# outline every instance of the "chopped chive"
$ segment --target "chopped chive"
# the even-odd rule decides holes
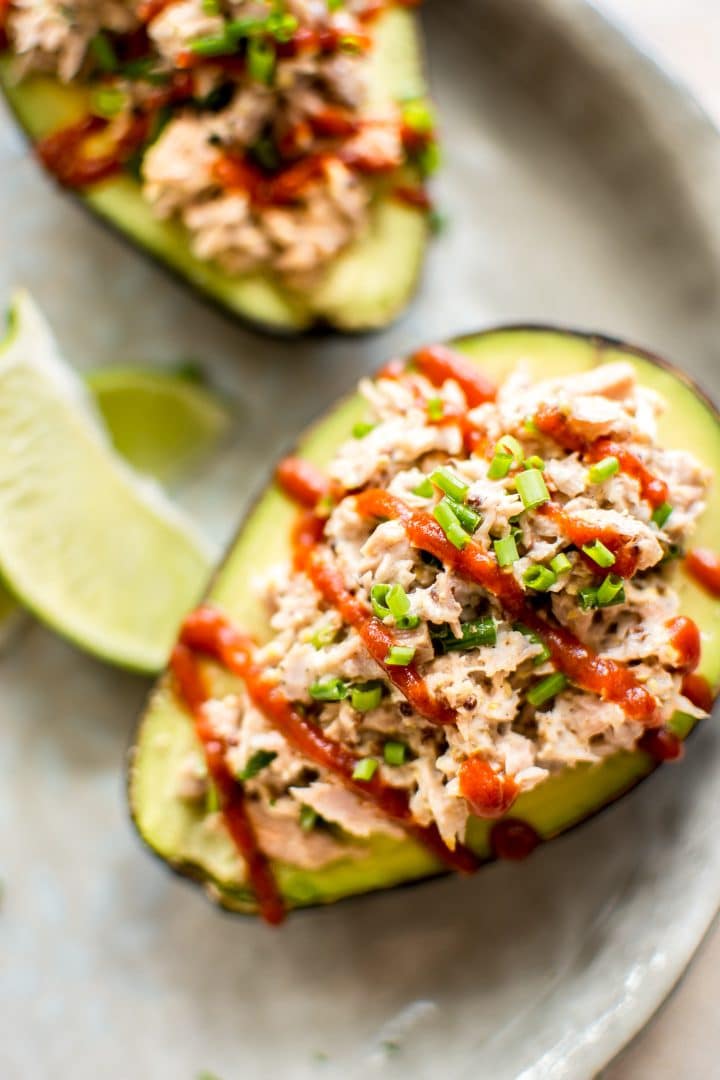
[[[242,38],[248,38],[265,30],[266,24],[264,19],[260,18],[246,18],[231,19],[226,24],[226,32],[236,45]]]
[[[547,591],[557,582],[557,574],[551,569],[540,564],[536,564],[527,568],[523,574],[523,582],[529,587],[536,591]]]
[[[564,552],[560,552],[550,560],[550,566],[554,573],[558,576],[571,570],[572,566],[572,563]]]
[[[495,449],[495,454],[501,454],[511,456],[515,462],[520,462],[523,457],[523,448],[520,442],[512,435],[506,434],[501,437],[496,444]]]
[[[441,397],[434,397],[427,400],[427,412],[428,416],[431,421],[439,421],[444,416],[444,403]]]
[[[118,62],[114,47],[106,32],[100,31],[90,40],[89,49],[99,68],[103,71],[109,73],[116,71],[118,66]]]
[[[617,561],[615,556],[598,538],[591,543],[582,545],[582,551],[599,566],[603,568],[607,568],[613,565]]]
[[[614,456],[608,456],[591,466],[588,473],[591,483],[598,484],[603,482],[619,472],[620,466],[618,458]]]
[[[419,617],[410,614],[410,602],[402,585],[397,583],[390,587],[386,597],[387,606],[397,625],[403,629],[411,629],[416,627],[419,623]]]
[[[334,642],[338,632],[337,628],[330,625],[326,625],[318,628],[309,639],[314,648],[318,650]]]
[[[292,38],[299,25],[297,18],[290,13],[276,12],[267,19],[265,26],[266,30],[280,43],[288,43]]]
[[[300,808],[299,823],[302,830],[308,832],[314,828],[318,818],[318,813],[314,808],[303,803]]]
[[[219,0],[202,0],[202,10],[204,14],[213,15],[220,14],[220,5]]]
[[[542,471],[545,467],[545,463],[544,459],[537,455],[532,455],[523,461],[523,468],[528,469],[534,468]]]
[[[382,684],[372,682],[352,687],[350,697],[352,707],[357,711],[362,712],[366,712],[379,706],[382,698],[383,689]]]
[[[329,11],[332,12],[340,10],[343,8],[345,0],[327,0],[327,6]]]
[[[334,676],[323,676],[322,678],[315,681],[308,688],[308,693],[314,700],[321,701],[340,701],[345,699],[348,695],[348,687],[346,683],[338,677]]]
[[[374,613],[378,618],[383,619],[391,615],[391,611],[387,603],[387,596],[391,588],[389,584],[383,583],[379,583],[372,586],[370,594],[371,600],[371,605]]]
[[[206,794],[205,807],[206,813],[210,814],[218,812],[221,808],[220,797],[217,787],[212,781],[209,781]]]
[[[92,108],[94,113],[99,116],[105,118],[112,118],[118,115],[123,109],[128,101],[127,95],[122,90],[110,87],[99,87],[92,93]]]
[[[416,487],[412,489],[412,493],[420,497],[428,498],[432,497],[434,493],[434,489],[429,477],[427,477],[416,486]]]
[[[566,676],[558,672],[548,676],[530,688],[526,696],[528,702],[536,708],[550,700],[567,687],[568,683]]]
[[[519,558],[515,537],[511,534],[502,538],[493,541],[493,546],[498,562],[501,567],[509,566]]]
[[[378,762],[376,758],[370,757],[358,760],[355,766],[352,775],[352,779],[363,781],[370,781],[374,775],[378,767]]]
[[[504,479],[508,474],[513,463],[513,459],[512,455],[501,453],[496,453],[493,458],[488,469],[487,475],[489,479],[494,480]]]
[[[475,620],[470,621],[461,625],[462,638],[457,638],[450,633],[443,643],[444,652],[463,650],[484,646],[495,646],[497,641],[497,626],[492,616],[483,616]]]
[[[251,38],[248,46],[247,55],[248,71],[252,80],[268,85],[272,83],[276,62],[276,54],[274,46],[269,42],[260,38]]]
[[[531,509],[541,505],[549,500],[549,493],[543,476],[539,469],[532,468],[518,474],[515,479],[515,486],[526,509]]]
[[[580,603],[581,609],[587,611],[595,608],[598,606],[597,589],[592,587],[586,587],[579,590],[578,597]]]
[[[621,603],[625,601],[624,585],[623,579],[616,575],[609,573],[598,587],[596,597],[598,607],[606,607],[617,603]]]
[[[653,512],[651,520],[659,528],[663,528],[673,511],[673,507],[667,502],[662,502]]]
[[[526,431],[532,434],[540,434],[537,424],[533,416],[526,416],[523,421],[523,426]]]
[[[460,503],[464,503],[470,486],[463,480],[449,469],[444,466],[433,471],[430,475],[430,481],[453,500]]]
[[[433,131],[434,123],[434,118],[431,110],[427,102],[422,99],[414,99],[404,103],[402,111],[402,117],[405,124],[413,131],[420,134],[428,134]]]
[[[390,648],[383,662],[389,666],[408,666],[413,660],[415,653],[415,648],[410,646],[393,645]]]
[[[384,744],[383,753],[385,763],[391,766],[400,766],[404,764],[406,759],[407,747],[402,743],[398,741],[389,741]]]
[[[243,769],[238,772],[236,776],[239,781],[248,781],[257,775],[273,761],[277,756],[277,752],[260,749],[251,755]]]
[[[219,34],[213,34],[202,36],[190,42],[188,46],[189,50],[196,55],[203,57],[212,57],[224,55],[231,53],[236,49],[236,42],[231,34],[227,30],[223,33]]]
[[[512,628],[521,633],[534,643],[542,646],[542,652],[537,655],[533,658],[534,665],[538,666],[548,660],[551,656],[550,650],[540,635],[524,624],[520,623],[515,623]]]
[[[443,501],[448,502],[466,532],[472,535],[482,521],[482,515],[467,505],[458,502],[446,495]]]
[[[361,439],[368,435],[376,426],[376,424],[372,422],[358,422],[353,426],[352,433],[354,438]]]
[[[462,526],[450,503],[445,498],[433,508],[433,515],[440,525],[446,537],[457,549],[462,550],[467,544],[470,538]]]

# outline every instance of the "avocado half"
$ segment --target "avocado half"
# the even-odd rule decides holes
[[[79,195],[81,202],[147,254],[155,258],[191,286],[229,312],[275,333],[293,334],[322,323],[343,331],[363,331],[385,326],[405,307],[415,288],[423,260],[428,233],[427,213],[393,197],[390,183],[416,183],[420,179],[409,168],[399,177],[376,183],[368,232],[340,255],[317,286],[305,293],[288,289],[271,273],[228,274],[212,263],[197,259],[191,252],[185,228],[178,222],[157,220],[141,193],[140,184],[127,173],[86,188]],[[373,106],[426,94],[418,19],[408,8],[392,7],[377,20],[375,46],[371,58],[370,95]],[[38,75],[17,82],[12,76],[12,59],[7,53],[0,58],[0,86],[21,127],[33,143],[88,114],[90,94],[83,88]]]
[[[178,766],[190,751],[198,748],[191,719],[176,700],[167,675],[155,688],[136,733],[129,774],[129,799],[134,822],[144,842],[176,870],[205,883],[210,894],[225,908],[246,913],[255,912],[253,897],[242,885],[239,859],[227,834],[204,826],[204,813],[173,794]],[[570,375],[610,361],[627,360],[635,366],[640,383],[661,393],[670,406],[660,423],[660,440],[666,447],[689,448],[708,466],[720,469],[720,418],[714,407],[685,376],[643,350],[603,337],[541,327],[521,326],[488,331],[450,342],[489,375],[500,381],[520,360],[528,364],[534,378]],[[253,576],[290,556],[290,531],[298,509],[272,482],[250,510],[213,582],[207,598],[260,641],[270,637],[266,611],[251,586]],[[341,860],[312,873],[280,862],[272,864],[288,908],[316,905],[437,875],[445,869],[415,841],[376,837],[362,847],[348,837],[348,844],[365,855]],[[510,816],[530,823],[542,839],[547,841],[586,819],[622,795],[652,772],[655,764],[646,752],[619,752],[599,764],[565,769],[518,799]],[[716,693],[720,684],[720,602],[698,587],[676,562],[674,584],[681,596],[681,610],[696,621],[702,633],[703,648],[700,669]],[[366,416],[366,404],[356,394],[340,402],[301,439],[296,453],[319,466],[326,466],[340,443],[351,437],[352,426]],[[720,485],[715,484],[693,542],[699,546],[716,546],[720,523]],[[468,844],[483,861],[491,861],[490,822],[472,818],[468,829]],[[693,724],[688,717],[687,735]]]

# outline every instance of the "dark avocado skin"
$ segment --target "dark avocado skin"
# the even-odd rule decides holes
[[[252,896],[237,882],[237,863],[229,841],[215,838],[209,845],[202,830],[203,810],[193,809],[173,797],[157,798],[157,792],[172,790],[170,782],[176,764],[195,744],[191,722],[174,698],[167,676],[159,681],[142,716],[131,751],[128,792],[133,820],[144,842],[180,874],[202,883],[214,901],[230,911],[255,912]],[[576,372],[610,360],[625,359],[636,365],[641,383],[657,388],[671,405],[661,424],[660,440],[665,446],[693,446],[694,452],[710,467],[720,467],[720,420],[714,406],[687,377],[648,352],[600,335],[535,326],[514,326],[466,336],[451,343],[492,376],[500,379],[521,357],[529,362],[536,376]],[[425,879],[443,872],[443,867],[410,840],[377,839],[364,846],[365,858],[340,861],[312,874],[277,862],[273,867],[289,908],[306,907]],[[512,809],[512,817],[530,823],[543,840],[548,840],[583,822],[646,778],[655,767],[647,753],[619,753],[597,765],[565,770],[522,797]],[[208,599],[261,639],[269,633],[263,611],[246,586],[248,574],[287,556],[290,525],[296,510],[271,481],[263,490],[242,525],[209,590]],[[676,567],[674,583],[681,595],[681,610],[698,621],[705,645],[700,669],[717,692],[720,681],[720,602],[709,597]],[[355,395],[342,401],[302,437],[296,452],[322,466],[363,415],[364,405]],[[715,486],[693,542],[712,547],[720,525],[720,495]],[[490,822],[471,819],[467,840],[483,863],[493,859],[489,838]]]
[[[335,260],[318,284],[306,292],[291,290],[272,274],[229,275],[214,265],[193,257],[184,230],[178,223],[157,221],[142,197],[139,184],[128,173],[74,193],[79,202],[107,225],[227,314],[278,336],[292,336],[313,329],[331,329],[348,333],[371,331],[386,326],[403,310],[413,294],[421,270],[428,233],[427,214],[392,197],[393,185],[418,182],[416,171],[409,168],[375,185],[368,232]],[[13,77],[11,57],[7,52],[0,56],[0,87],[19,124],[33,143],[88,113],[88,93],[80,87],[63,85],[48,77],[36,76],[18,81]],[[394,100],[410,94],[421,98],[425,93],[418,19],[407,8],[392,8],[377,21],[371,82],[380,100]]]

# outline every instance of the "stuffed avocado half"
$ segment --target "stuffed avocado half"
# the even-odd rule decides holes
[[[164,3],[97,4],[97,15],[72,0],[66,37],[44,24],[43,4],[7,5],[4,16],[9,47],[0,58],[0,81],[7,100],[46,168],[103,220],[227,311],[277,333],[297,333],[320,323],[344,331],[362,331],[387,325],[408,303],[420,274],[429,228],[424,179],[436,160],[432,115],[426,102],[418,19],[404,3],[329,5],[325,17],[303,1],[229,0],[206,6],[199,0]]]
[[[154,691],[137,732],[129,775],[130,810],[142,839],[175,869],[205,883],[212,897],[229,910],[257,912],[258,880],[251,885],[229,828],[235,785],[251,808],[260,857],[285,909],[325,903],[503,857],[519,857],[596,813],[650,774],[658,762],[681,756],[681,741],[710,706],[720,681],[720,599],[688,573],[689,554],[716,544],[720,494],[710,475],[720,460],[720,426],[715,410],[681,374],[639,349],[603,338],[544,328],[514,327],[474,335],[418,354],[409,375],[397,364],[329,412],[298,444],[299,459],[285,465],[249,513],[214,581],[204,609],[187,623],[183,639],[207,684],[199,700],[180,654]],[[234,744],[223,765],[235,776],[210,787],[198,733]],[[350,767],[318,765],[323,750],[302,741],[309,730],[352,752]],[[374,519],[360,539],[363,561],[351,572],[357,508]],[[305,575],[321,597],[307,614],[308,581],[283,605],[283,593]],[[283,738],[309,752],[305,770],[284,759]],[[380,443],[406,438],[403,465],[391,464]],[[325,796],[332,784],[356,801],[336,814]],[[255,800],[266,798],[273,822],[257,818]],[[295,804],[285,819],[284,767]],[[398,410],[418,426],[411,436],[398,426]],[[508,699],[513,706],[497,723],[487,720]],[[356,825],[366,795],[372,816]],[[313,669],[298,680],[297,657]],[[327,469],[332,480],[323,491],[319,478]],[[275,697],[262,686],[269,670]],[[308,855],[302,836],[318,846]]]

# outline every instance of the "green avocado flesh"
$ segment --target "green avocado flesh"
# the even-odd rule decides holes
[[[223,831],[209,831],[202,812],[174,795],[178,767],[189,752],[198,749],[191,720],[174,698],[167,677],[155,689],[138,730],[129,780],[129,796],[135,824],[146,843],[173,866],[209,884],[214,897],[226,908],[247,912],[254,911],[253,899],[240,883],[240,865],[231,842]],[[720,423],[716,413],[693,386],[637,349],[593,337],[539,328],[509,328],[469,337],[452,343],[490,376],[500,381],[520,360],[528,364],[535,379],[576,373],[602,363],[627,359],[636,369],[641,383],[660,392],[670,407],[660,423],[660,442],[667,447],[690,448],[707,465],[720,469]],[[216,577],[208,598],[261,641],[270,636],[264,605],[250,586],[254,577],[290,556],[290,534],[297,508],[272,484],[253,507]],[[444,868],[414,841],[377,838],[363,845],[348,838],[348,845],[364,854],[362,858],[344,859],[312,873],[279,862],[273,866],[289,908],[332,902],[347,896],[385,888],[437,874]],[[547,780],[515,802],[511,816],[529,822],[545,840],[553,838],[612,802],[652,771],[654,762],[643,751],[617,753],[599,765],[571,767]],[[720,681],[720,603],[697,587],[676,563],[674,584],[681,595],[681,610],[699,623],[703,647],[700,669],[717,691]],[[366,417],[366,404],[356,395],[341,402],[302,438],[297,453],[319,466],[327,465],[339,444],[350,437],[353,425]],[[715,547],[720,523],[720,489],[715,484],[692,545]],[[491,858],[488,821],[471,819],[467,842],[483,860]],[[228,689],[228,676],[222,675],[223,688]]]
[[[426,213],[392,197],[389,180],[376,185],[368,231],[338,257],[318,284],[306,292],[290,290],[269,272],[232,275],[192,254],[183,225],[156,219],[136,180],[125,174],[85,189],[80,197],[92,210],[136,244],[230,312],[278,333],[296,333],[322,322],[344,331],[361,331],[385,326],[404,308],[413,293],[423,260],[428,231]],[[377,22],[370,80],[370,103],[374,106],[405,98],[421,97],[425,92],[417,20],[410,11],[394,7]],[[82,87],[64,85],[51,78],[36,76],[18,81],[13,78],[11,58],[7,55],[0,59],[0,85],[21,126],[33,142],[87,115],[89,98]],[[404,174],[403,183],[417,178]]]

